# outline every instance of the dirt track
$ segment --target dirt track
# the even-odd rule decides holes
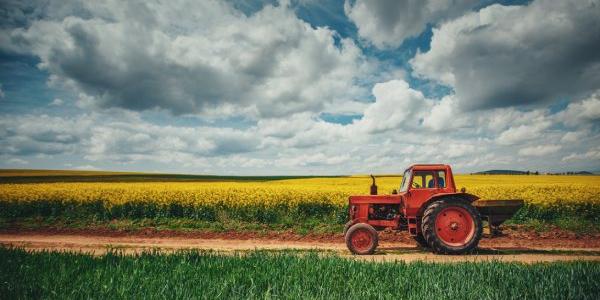
[[[410,241],[410,237],[389,237],[383,236],[376,254],[368,256],[351,256],[341,237],[296,239],[276,236],[251,236],[237,237],[225,233],[190,236],[185,234],[170,236],[159,234],[137,233],[133,234],[77,232],[18,231],[20,232],[0,232],[0,245],[15,246],[32,250],[81,251],[101,255],[111,248],[117,248],[127,253],[135,253],[151,249],[158,249],[162,251],[172,251],[180,249],[195,249],[212,250],[228,253],[258,249],[278,250],[291,249],[313,249],[338,253],[343,256],[366,260],[385,261],[399,260],[408,261],[454,262],[467,261],[512,261],[529,263],[538,262],[576,260],[589,260],[600,261],[600,242],[596,239],[535,238],[527,237],[520,239],[509,236],[491,239],[483,239],[480,244],[480,248],[475,254],[459,256],[435,255],[419,249]]]

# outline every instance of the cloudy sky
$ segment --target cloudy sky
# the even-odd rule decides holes
[[[102,169],[214,174],[323,174],[398,173],[411,163],[451,163],[458,172],[505,169],[552,171],[583,170],[600,171],[600,0],[471,1],[467,0],[245,1],[72,1],[68,0],[0,1],[0,168]]]

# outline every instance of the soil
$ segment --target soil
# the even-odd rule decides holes
[[[506,261],[526,263],[577,260],[587,260],[600,261],[600,237],[593,235],[576,235],[560,231],[540,233],[523,231],[507,231],[500,237],[483,237],[478,248],[473,254],[456,256],[448,255],[436,255],[419,248],[408,234],[403,232],[380,232],[380,244],[375,255],[357,256],[351,255],[345,246],[342,234],[315,234],[301,235],[290,232],[220,232],[163,230],[147,229],[132,231],[101,229],[47,229],[0,229],[0,245],[19,247],[31,250],[79,251],[99,255],[116,248],[125,253],[137,253],[147,250],[155,249],[168,252],[183,249],[213,250],[224,253],[236,253],[255,249],[268,250],[282,250],[289,249],[321,251],[325,253],[333,253],[350,258],[377,261],[392,261],[397,260],[410,261],[451,262],[476,261]]]

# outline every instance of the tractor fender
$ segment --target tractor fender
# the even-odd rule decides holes
[[[432,203],[443,198],[446,198],[451,199],[455,201],[466,201],[470,203],[471,203],[479,199],[481,199],[477,196],[469,193],[465,193],[459,192],[457,193],[442,193],[434,195],[421,205],[417,214],[417,216],[422,216],[426,208]]]
[[[343,233],[345,237],[346,233],[351,226],[357,223],[357,220],[351,220],[347,222],[344,227],[343,232]]]

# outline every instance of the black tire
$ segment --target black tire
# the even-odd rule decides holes
[[[430,247],[427,243],[427,242],[422,234],[422,233],[417,234],[419,235],[413,236],[413,238],[416,242],[420,248],[429,249]]]
[[[432,203],[426,208],[422,221],[422,233],[427,243],[431,248],[432,251],[439,254],[462,254],[470,252],[476,248],[482,236],[483,228],[481,218],[478,211],[468,202],[462,199],[452,198],[446,198]],[[435,225],[439,214],[446,209],[452,207],[461,208],[469,214],[473,221],[473,232],[468,241],[466,241],[464,245],[458,246],[449,245],[438,236]]]
[[[374,253],[378,245],[378,234],[376,230],[370,225],[365,223],[357,223],[350,227],[346,233],[345,237],[345,241],[348,248],[353,254],[362,255],[369,255]],[[360,248],[355,245],[352,240],[356,234],[367,235],[370,239],[366,246]]]

